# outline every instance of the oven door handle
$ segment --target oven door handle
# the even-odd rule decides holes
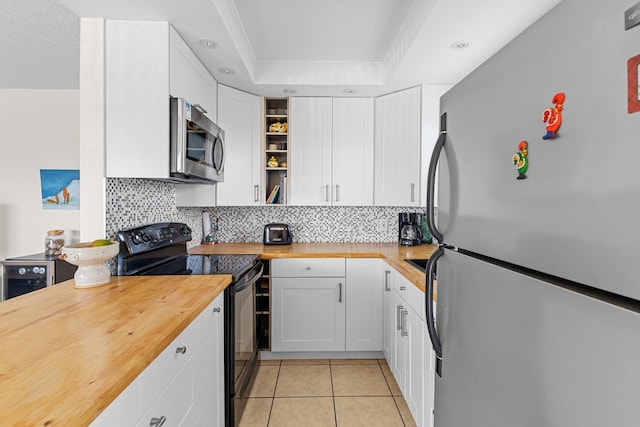
[[[233,286],[236,292],[242,291],[244,289],[254,284],[261,277],[263,270],[264,266],[262,262],[260,262],[257,264],[235,284]]]

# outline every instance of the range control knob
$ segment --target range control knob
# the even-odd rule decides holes
[[[20,267],[22,268],[19,268],[18,272],[20,275],[24,275],[26,273],[26,269],[24,267]]]
[[[137,245],[141,243],[140,236],[138,235],[133,235],[131,238],[131,242],[135,245]]]
[[[142,234],[142,240],[145,242],[149,242],[151,239],[151,237],[147,234]]]
[[[180,228],[180,232],[182,235],[186,235],[191,233],[191,231],[188,226],[184,226]]]

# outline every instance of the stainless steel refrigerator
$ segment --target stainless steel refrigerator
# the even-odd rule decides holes
[[[640,27],[629,22],[638,17],[636,0],[564,0],[441,98],[441,133],[430,164],[427,214],[431,232],[442,245],[428,264],[427,299],[437,277],[437,302],[427,301],[428,330],[438,357],[434,415],[435,427],[640,426],[640,153],[640,123],[638,77]],[[437,164],[438,185],[437,216],[433,212]],[[557,126],[558,103],[562,122]]]

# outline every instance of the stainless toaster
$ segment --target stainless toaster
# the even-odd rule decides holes
[[[289,225],[281,223],[271,223],[264,226],[263,242],[264,245],[288,245],[292,243],[291,231]]]

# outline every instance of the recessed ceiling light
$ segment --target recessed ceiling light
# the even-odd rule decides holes
[[[294,89],[284,89],[283,92],[289,94],[294,93],[297,91]]]
[[[219,68],[218,71],[223,74],[230,75],[234,74],[234,70],[227,68]]]
[[[461,50],[467,48],[470,44],[469,42],[462,40],[454,42],[450,45],[450,49],[455,50]]]
[[[355,93],[355,90],[353,89],[347,88],[342,91],[345,93],[350,94]]]
[[[200,39],[199,43],[202,46],[209,49],[214,49],[218,47],[217,43],[212,40],[208,39]]]

